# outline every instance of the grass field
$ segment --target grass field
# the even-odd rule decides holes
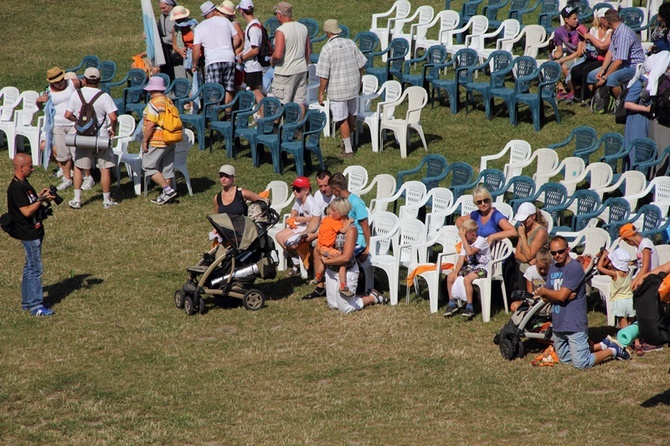
[[[529,357],[509,362],[502,359],[491,337],[508,320],[495,298],[492,322],[449,320],[428,312],[427,292],[395,307],[374,307],[348,317],[327,310],[324,300],[300,301],[310,288],[298,279],[281,276],[260,286],[271,299],[263,310],[249,313],[235,302],[211,306],[206,315],[189,317],[174,307],[171,296],[185,279],[185,267],[195,263],[208,245],[206,215],[211,212],[218,167],[228,161],[218,145],[213,152],[193,150],[189,163],[195,195],[189,198],[183,180],[179,180],[180,203],[159,208],[149,202],[159,190],[137,198],[124,175],[115,210],[103,211],[99,186],[83,194],[84,207],[77,212],[61,204],[47,222],[43,256],[46,299],[58,314],[44,319],[27,316],[20,308],[20,282],[24,255],[19,242],[0,235],[0,445],[44,444],[283,445],[575,444],[668,444],[670,391],[667,350],[627,362],[612,362],[581,373],[569,367],[532,368]],[[123,0],[93,2],[36,0],[31,2],[6,1],[11,10],[5,22],[6,44],[0,47],[0,86],[15,85],[23,89],[43,89],[46,69],[54,65],[73,66],[87,53],[116,61],[120,72],[129,68],[130,56],[143,50],[139,1]],[[512,138],[527,139],[535,149],[563,139],[575,125],[591,124],[601,133],[618,129],[611,116],[594,116],[581,107],[561,105],[562,125],[550,117],[540,133],[534,132],[529,114],[522,110],[518,127],[512,128],[500,105],[492,122],[485,120],[482,105],[467,114],[451,115],[445,105],[426,110],[423,122],[431,152],[478,165],[480,156],[497,152]],[[414,167],[425,154],[414,135],[409,157],[401,161],[398,149],[389,143],[382,154],[373,154],[366,143],[352,160],[337,159],[338,139],[323,140],[327,167],[337,172],[352,164],[363,164],[372,176]],[[369,27],[370,14],[388,9],[391,2],[316,1],[295,4],[296,17],[337,18],[356,32]],[[246,147],[234,162],[240,186],[259,191],[273,178],[291,182],[296,173],[290,162],[283,177],[274,175],[268,158],[255,170]],[[613,333],[595,299],[589,317],[594,340]],[[0,186],[5,189],[13,174],[4,147],[0,152]],[[30,179],[37,189],[56,181],[39,167]],[[256,1],[258,16],[268,18],[273,2]],[[198,19],[199,2],[183,2]],[[0,209],[6,209],[6,195],[0,193]],[[444,5],[433,0],[425,2],[439,9]],[[71,200],[71,189],[62,195]]]

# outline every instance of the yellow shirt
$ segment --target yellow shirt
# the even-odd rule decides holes
[[[163,148],[167,146],[163,140],[162,135],[162,128],[158,125],[160,116],[160,114],[165,112],[167,101],[169,100],[166,96],[162,95],[151,99],[143,111],[143,131],[146,135],[146,123],[147,121],[155,123],[154,132],[148,144],[154,147],[159,147]]]
[[[627,299],[632,299],[633,295],[633,292],[631,288],[631,282],[630,277],[627,273],[625,276],[620,276],[617,271],[617,279],[612,281],[611,294],[611,301]]]

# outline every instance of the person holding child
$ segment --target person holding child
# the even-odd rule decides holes
[[[460,228],[463,223],[468,220],[474,220],[477,224],[479,228],[479,235],[487,239],[488,244],[492,245],[495,241],[513,237],[517,235],[515,228],[502,213],[493,207],[491,194],[485,186],[480,185],[475,188],[473,195],[474,202],[477,206],[477,210],[471,212],[470,214],[459,217],[456,222],[456,226]]]
[[[353,220],[348,218],[348,215],[351,210],[351,205],[348,200],[338,197],[333,199],[327,209],[328,215],[322,219],[318,231],[316,251],[319,255],[315,257],[314,267],[315,273],[315,278],[309,283],[316,286],[324,281],[324,265],[318,260],[322,257],[331,258],[339,256],[343,253],[334,247],[336,240],[338,234],[345,234],[350,226],[353,224]],[[349,289],[347,286],[346,271],[346,265],[340,265],[338,272],[340,286],[339,291],[341,297],[350,298],[355,296],[355,289]]]
[[[445,317],[450,317],[456,314],[459,310],[456,299],[465,297],[467,304],[462,316],[470,320],[474,317],[473,300],[474,291],[472,282],[477,279],[487,277],[487,266],[490,261],[489,244],[487,239],[478,234],[479,226],[475,220],[465,220],[459,230],[461,241],[461,252],[453,271],[447,278],[447,285],[450,298],[447,309],[444,314]],[[460,281],[465,292],[463,297]]]

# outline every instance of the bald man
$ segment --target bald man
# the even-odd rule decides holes
[[[41,250],[44,236],[44,229],[42,220],[46,218],[42,210],[44,202],[49,202],[55,198],[46,187],[38,194],[28,181],[28,177],[32,174],[34,168],[30,156],[24,153],[17,153],[13,160],[14,176],[7,190],[8,213],[12,220],[10,236],[22,241],[26,256],[26,262],[23,269],[22,290],[22,308],[35,316],[49,316],[55,313],[46,307],[43,302]]]

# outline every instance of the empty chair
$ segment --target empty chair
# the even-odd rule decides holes
[[[599,194],[602,200],[604,195],[613,192],[622,188],[623,196],[632,196],[642,191],[646,187],[647,181],[645,176],[642,172],[628,171],[622,174],[617,181],[608,186],[593,189]]]
[[[567,201],[567,191],[564,186],[559,183],[545,183],[537,189],[533,195],[525,198],[514,199],[509,202],[513,207],[516,213],[520,204],[524,202],[531,202],[540,201],[544,204],[543,209],[553,215],[551,219],[555,220],[558,209],[561,206]],[[555,208],[551,210],[550,208]]]
[[[66,72],[76,72],[82,69],[92,67],[96,67],[100,64],[100,60],[97,56],[93,55],[85,55],[82,59],[78,65],[74,67],[63,70]]]
[[[400,218],[418,218],[419,214],[421,208],[427,206],[431,207],[431,212],[443,212],[452,206],[453,202],[453,195],[449,189],[442,187],[437,187],[429,190],[422,200],[416,203],[403,205],[400,206],[399,215]]]
[[[488,18],[490,27],[497,27],[501,25],[501,22],[498,18],[498,12],[508,4],[509,0],[489,0],[489,3],[483,7],[482,14]]]
[[[591,190],[579,190],[572,194],[562,207],[564,209],[557,212],[556,221],[560,221],[562,226],[555,226],[553,229],[554,232],[565,232],[569,231],[576,232],[581,230],[589,226],[591,221],[599,215],[601,206],[601,202],[600,198],[596,192]],[[569,227],[565,223],[564,211],[573,208],[573,215]]]
[[[390,80],[401,72],[404,59],[409,52],[409,43],[403,39],[393,39],[382,51],[370,53],[370,57],[382,56],[385,61],[383,67],[373,67],[367,68],[366,73],[377,77],[380,83]]]
[[[253,115],[252,111],[254,107],[256,98],[253,92],[249,90],[242,90],[237,93],[231,102],[220,105],[211,105],[209,148],[211,153],[213,142],[213,136],[215,132],[221,134],[224,138],[226,149],[226,154],[228,158],[236,158],[236,130],[239,128],[248,128],[249,117]],[[219,115],[227,110],[227,120],[220,120]]]
[[[29,143],[31,152],[32,161],[35,166],[39,165],[41,159],[40,154],[39,141],[40,135],[44,126],[45,117],[40,115],[37,119],[36,125],[24,125],[15,129],[15,137],[22,137],[27,139]],[[10,153],[10,157],[13,158],[14,154]],[[17,148],[21,146],[17,146]]]
[[[268,147],[272,158],[274,173],[280,174],[281,164],[281,144],[283,140],[292,141],[295,136],[295,125],[302,119],[302,109],[299,104],[291,102],[284,105],[282,116],[283,124],[279,126],[279,133],[273,133],[269,128],[275,122],[268,119],[263,125],[268,126],[268,131],[257,135],[256,142],[257,151],[262,150],[262,146]],[[257,155],[257,160],[260,160],[260,151]]]
[[[410,2],[406,0],[396,0],[389,11],[373,14],[371,23],[370,32],[376,34],[379,39],[382,48],[385,48],[389,42],[389,36],[394,32],[397,20],[406,18],[409,15],[411,8]]]
[[[535,173],[532,176],[538,186],[538,180],[537,176],[547,172],[555,171],[559,164],[559,158],[556,152],[551,149],[542,148],[534,150],[529,159],[516,163],[509,163],[507,166],[508,175],[511,177],[521,174],[523,169],[535,163],[536,167]]]
[[[443,43],[449,54],[454,54],[461,49],[466,48],[470,45],[474,46],[475,51],[479,47],[482,40],[481,36],[487,31],[489,26],[488,19],[482,15],[475,15],[469,19],[465,26],[447,32]],[[469,39],[466,44],[459,44],[454,42],[454,38],[465,36],[466,34]]]
[[[561,69],[559,64],[553,61],[549,61],[542,64],[537,72],[525,78],[516,79],[518,83],[534,80],[538,81],[537,92],[525,92],[517,93],[513,96],[515,104],[514,111],[514,120],[513,125],[516,125],[516,106],[520,103],[526,104],[530,107],[535,131],[539,131],[541,126],[541,122],[544,115],[544,102],[546,101],[552,106],[556,122],[560,124],[560,117],[556,100],[556,87],[561,75]]]
[[[142,69],[137,69],[133,68],[127,72],[123,79],[116,82],[111,82],[109,85],[110,92],[114,87],[125,86],[123,93],[121,98],[114,98],[114,102],[121,114],[133,112],[140,118],[143,110],[146,105],[146,93],[143,89],[148,81],[146,72]]]
[[[24,127],[28,128],[28,133],[32,132],[34,115],[39,111],[36,101],[39,96],[38,92],[31,90],[27,90],[20,93],[13,102],[9,102],[10,97],[7,97],[7,105],[3,105],[2,111],[0,117],[0,131],[6,136],[8,149],[10,159],[13,159],[16,152],[16,143],[15,139],[18,134],[24,134]],[[39,165],[39,159],[32,158],[35,165]]]
[[[578,185],[587,179],[589,179],[589,189],[597,193],[602,200],[602,194],[597,192],[598,189],[606,187],[610,185],[612,181],[613,175],[611,168],[608,164],[597,162],[587,165],[580,175],[562,180],[561,182],[567,189],[569,194],[574,193]]]
[[[480,160],[480,165],[479,170],[481,171],[487,168],[490,161],[501,159],[509,152],[509,162],[504,166],[503,171],[506,179],[511,179],[513,175],[510,175],[511,167],[529,159],[530,159],[532,152],[531,146],[527,141],[521,140],[510,140],[503,149],[503,150],[493,155],[482,156]]]
[[[356,165],[352,165],[354,166],[349,166],[342,172],[345,177],[347,177],[347,188],[350,192],[354,193],[365,188],[368,182],[368,173],[364,166]]]
[[[487,119],[492,119],[491,104],[491,90],[502,87],[507,74],[511,72],[513,64],[513,55],[506,51],[493,51],[483,64],[471,68],[470,71],[481,71],[486,69],[490,69],[490,77],[488,81],[484,82],[470,82],[465,85],[466,91],[466,113],[468,112],[473,92],[481,93],[485,109],[485,114]]]
[[[474,188],[479,184],[483,184],[494,197],[494,193],[502,189],[505,185],[505,177],[503,171],[496,169],[485,169],[480,172],[475,180],[467,184],[455,186],[451,186],[450,189],[453,192],[454,198],[458,198],[467,191]]]
[[[427,191],[425,185],[419,181],[408,181],[400,186],[396,193],[389,197],[372,199],[369,206],[370,210],[370,214],[372,214],[386,210],[389,203],[394,203],[399,199],[404,196],[405,200],[405,205],[413,205],[421,202]]]
[[[396,182],[394,177],[388,174],[379,174],[372,179],[372,180],[366,188],[358,191],[349,191],[361,197],[369,193],[373,190],[375,190],[375,195],[374,199],[377,200],[390,197],[396,192]],[[379,211],[386,211],[388,202],[378,206]]]
[[[321,132],[326,124],[326,117],[324,112],[313,110],[308,110],[304,119],[299,123],[291,125],[293,130],[303,129],[303,131],[299,140],[290,140],[286,139],[282,141],[281,146],[282,156],[280,160],[280,171],[283,175],[283,153],[291,154],[294,159],[297,176],[303,176],[305,165],[310,169],[312,165],[311,158],[312,153],[317,157],[321,170],[325,169],[322,153],[320,145]],[[283,134],[288,135],[288,131]]]
[[[371,32],[366,31],[358,33],[354,37],[354,41],[357,45],[359,49],[365,56],[368,61],[365,67],[366,69],[372,67],[373,58],[372,54],[380,49],[380,42],[378,36]]]
[[[547,39],[547,33],[545,28],[540,25],[531,24],[524,26],[516,37],[504,42],[504,46],[510,46],[514,47],[519,42],[524,42],[524,56],[528,56],[537,59],[539,49],[543,48],[548,46],[549,42]]]
[[[424,133],[421,124],[421,112],[427,103],[428,95],[424,88],[415,86],[411,86],[406,89],[398,100],[391,104],[387,104],[382,106],[379,128],[380,132],[380,152],[383,148],[383,141],[382,137],[385,129],[392,130],[400,147],[401,158],[407,158],[409,129],[413,129],[417,131],[421,139],[424,149],[428,150]],[[396,106],[404,105],[405,101],[407,109],[404,119],[394,117],[393,112]]]
[[[274,123],[281,118],[284,109],[280,102],[277,98],[265,97],[250,111],[245,113],[252,115],[262,108],[263,112],[263,117],[257,119],[255,127],[244,127],[235,129],[235,138],[244,138],[248,140],[252,159],[252,164],[256,167],[260,167],[260,157],[258,151],[258,137],[268,135],[273,133]],[[240,115],[237,120],[244,119]]]
[[[375,112],[359,112],[356,117],[357,129],[364,124],[368,126],[370,132],[372,149],[373,152],[378,152],[380,147],[380,131],[379,126],[383,109],[388,113],[393,113],[393,109],[397,100],[402,94],[402,85],[397,81],[391,80],[385,82],[380,89],[378,93],[384,96],[384,101],[377,103]]]
[[[174,164],[175,172],[174,182],[173,184],[176,191],[177,189],[177,183],[176,172],[180,172],[184,177],[187,187],[189,195],[192,196],[193,194],[190,178],[187,166],[188,153],[193,146],[195,141],[195,136],[192,130],[186,129],[184,132],[184,139],[179,143],[177,143],[175,150],[175,160]]]
[[[425,168],[425,173],[421,181],[425,185],[427,190],[437,186],[447,175],[448,167],[448,163],[444,156],[436,154],[425,155],[417,167],[412,169],[398,172],[396,177],[397,179],[397,186],[400,187],[404,182],[406,177],[417,174]]]
[[[447,187],[451,189],[461,187],[464,185],[468,184],[472,181],[474,174],[473,169],[470,164],[464,162],[458,161],[449,165],[446,173],[445,178],[449,177],[451,174],[451,181]]]
[[[418,49],[426,49],[434,45],[442,45],[446,33],[457,28],[460,22],[460,17],[456,11],[448,10],[444,10],[437,13],[429,23],[412,25],[411,30],[413,34],[414,48],[413,57],[417,57]],[[437,39],[434,39],[426,37],[429,33],[431,36],[435,33],[430,29],[437,27]]]
[[[415,26],[426,25],[432,21],[434,14],[433,6],[423,5],[418,7],[412,15],[404,18],[399,18],[394,21],[395,26],[392,35],[392,39],[403,39],[407,40],[410,46],[410,52],[406,55],[406,59],[413,57],[414,51],[414,39],[417,37],[425,37],[426,30],[421,27],[419,32],[415,31]],[[405,25],[410,24],[409,30],[405,30]]]
[[[657,177],[648,182],[644,190],[635,194],[625,195],[623,198],[629,202],[632,210],[637,208],[638,201],[650,194],[652,194],[652,198],[651,202],[656,204],[665,209],[664,215],[667,215],[667,208],[670,203],[670,177]]]
[[[440,45],[436,45],[429,48],[424,55],[418,58],[405,60],[401,73],[397,76],[402,85],[412,85],[427,88],[429,81],[439,78],[439,67],[445,62],[447,55],[445,48]],[[419,63],[423,63],[420,73],[414,74],[410,73],[411,66]]]
[[[527,56],[515,57],[511,67],[496,74],[491,83],[494,84],[490,89],[489,93],[491,102],[490,106],[493,111],[495,98],[500,98],[506,103],[511,124],[514,125],[516,121],[516,97],[518,94],[527,93],[530,89],[532,77],[529,77],[537,72],[537,62],[534,58]],[[506,79],[510,73],[514,76],[512,87],[506,86]]]
[[[437,65],[433,68],[440,70],[447,69],[452,66],[456,72],[453,78],[437,78],[429,80],[429,84],[431,93],[431,103],[434,99],[436,90],[438,94],[438,99],[441,99],[441,91],[445,89],[449,98],[451,114],[457,114],[459,105],[459,87],[466,85],[474,79],[473,77],[474,71],[470,69],[478,64],[478,56],[475,50],[471,49],[463,49],[456,52],[452,59],[441,65]]]
[[[512,200],[526,198],[532,196],[535,192],[535,183],[533,179],[524,175],[517,175],[519,176],[512,177],[504,187],[494,192],[490,192],[495,201],[500,202],[509,202]],[[511,193],[509,197],[505,197],[507,193]]]
[[[589,127],[585,127],[587,132],[593,131],[594,142],[589,144],[591,136],[583,135],[583,143],[581,144],[577,141],[577,145],[588,145],[583,148],[576,148],[572,155],[584,158],[585,163],[588,163],[590,155],[597,152],[602,145],[604,149],[604,155],[607,156],[622,152],[625,144],[623,136],[617,132],[607,132],[595,141],[595,131]],[[579,126],[575,131],[581,128]]]
[[[196,130],[196,134],[198,143],[200,150],[205,150],[206,146],[205,135],[205,130],[207,122],[213,120],[218,119],[216,107],[224,100],[225,92],[222,86],[218,84],[208,83],[204,83],[199,89],[194,96],[174,102],[180,112],[180,117],[184,125],[192,125]],[[184,107],[188,102],[201,101],[204,106],[198,114],[188,114],[184,112]]]
[[[564,141],[547,146],[548,148],[555,149],[566,147],[574,140],[575,148],[571,153],[575,156],[581,156],[577,153],[586,151],[594,147],[598,141],[597,133],[593,127],[587,126],[580,126],[573,129]],[[588,162],[587,158],[584,162]]]
[[[502,50],[512,52],[513,48],[512,40],[519,34],[521,27],[520,23],[515,19],[507,19],[499,23],[498,27],[495,31],[481,35],[481,42],[478,48],[475,48],[482,61],[490,56],[491,53],[496,50]],[[498,36],[496,43],[495,49],[489,49],[485,48],[485,40]],[[492,25],[490,17],[489,19],[489,24]]]
[[[330,103],[328,98],[324,99],[323,105],[320,104],[318,98],[318,92],[320,81],[316,74],[317,65],[313,63],[308,65],[307,96],[306,102],[308,109],[322,111],[326,117],[326,123],[323,130],[324,137],[330,137],[335,130],[334,126],[335,124],[331,118]]]
[[[117,120],[118,124],[118,129],[116,137],[116,143],[112,150],[117,158],[116,174],[117,182],[117,188],[120,188],[120,169],[121,163],[125,164],[128,177],[132,180],[136,195],[140,195],[141,191],[141,158],[139,154],[129,154],[127,149],[129,144],[132,140],[136,125],[134,117],[128,114],[123,114],[118,116]]]
[[[569,181],[581,175],[585,168],[583,160],[578,157],[567,157],[562,160],[556,168],[550,171],[538,172],[534,175],[534,178],[537,188],[550,181],[554,177],[562,175],[560,182],[565,180]]]

